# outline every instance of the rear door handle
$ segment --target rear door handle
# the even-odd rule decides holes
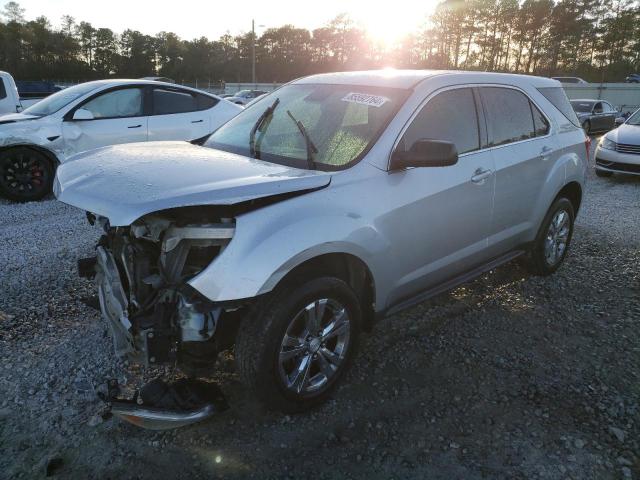
[[[194,120],[190,122],[192,123],[201,123],[204,121],[201,119],[197,120]]]
[[[128,126],[127,128],[131,129],[135,128],[139,128],[143,125],[139,124],[137,125]]]
[[[473,173],[475,174],[471,177],[471,181],[474,183],[480,183],[484,181],[484,180],[492,175],[493,171],[489,169],[485,169],[479,168]]]

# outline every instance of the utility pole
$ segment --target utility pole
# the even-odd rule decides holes
[[[256,80],[256,74],[255,69],[256,65],[255,52],[255,45],[256,41],[255,32],[255,21],[256,20],[252,19],[252,30],[251,41],[252,43],[251,47],[252,51],[252,82],[255,86]]]

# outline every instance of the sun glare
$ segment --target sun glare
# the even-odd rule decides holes
[[[392,46],[400,41],[406,36],[417,31],[425,23],[427,15],[432,13],[438,0],[429,0],[420,2],[400,0],[394,3],[394,8],[366,8],[355,10],[350,14],[369,34],[373,40],[381,43],[386,46]]]

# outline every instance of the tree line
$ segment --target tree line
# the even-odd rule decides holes
[[[226,34],[213,41],[205,37],[185,41],[170,31],[151,35],[128,29],[120,33],[63,15],[58,28],[43,15],[27,22],[24,9],[14,1],[5,4],[0,16],[0,69],[9,71],[18,79],[31,80],[42,79],[86,80],[111,77],[167,76],[180,82],[205,81],[247,82],[251,80],[251,46],[255,42],[257,79],[263,82],[283,82],[297,77],[322,72],[390,67],[403,68],[460,69],[525,73],[549,76],[576,75],[592,81],[621,81],[628,73],[640,71],[640,7],[637,0],[443,0],[424,22],[424,27],[390,45],[376,40],[344,13],[339,15],[327,25],[311,31],[291,25],[268,29],[254,39],[251,32],[238,35]]]

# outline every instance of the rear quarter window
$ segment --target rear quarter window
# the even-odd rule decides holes
[[[578,127],[581,126],[575,113],[562,87],[542,87],[537,90],[564,116],[574,125]]]
[[[0,99],[3,99],[7,97],[6,89],[4,84],[4,80],[0,78]]]
[[[197,98],[197,104],[198,110],[205,110],[213,107],[218,103],[218,99],[207,95],[196,94]]]

